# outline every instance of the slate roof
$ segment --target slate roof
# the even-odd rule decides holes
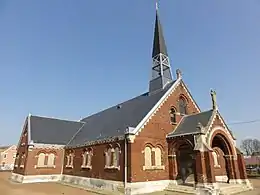
[[[34,143],[55,144],[66,145],[76,132],[82,127],[84,123],[80,122],[64,120],[57,119],[53,118],[49,118],[37,116],[31,116],[30,119],[30,135],[31,141],[32,139]]]
[[[180,123],[174,131],[166,136],[169,137],[174,137],[183,135],[196,134],[201,133],[200,129],[196,127],[198,127],[198,123],[201,123],[202,126],[205,127],[207,126],[210,120],[213,113],[213,110],[208,110],[210,111],[205,111],[200,113],[186,116],[182,119]]]
[[[149,93],[145,93],[132,99],[112,107],[90,116],[83,119],[80,121],[85,122],[85,124],[82,129],[77,133],[72,141],[67,145],[70,147],[82,145],[86,142],[91,141],[95,141],[101,139],[118,136],[124,135],[127,127],[136,127],[141,121],[161,98],[169,89],[175,82],[174,80],[173,82],[169,83],[165,88],[155,93],[149,95]]]

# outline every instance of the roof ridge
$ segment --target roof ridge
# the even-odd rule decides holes
[[[85,123],[84,121],[71,120],[67,119],[58,118],[45,116],[37,115],[31,115],[31,117],[35,117],[49,119],[57,120],[64,121],[72,122]]]

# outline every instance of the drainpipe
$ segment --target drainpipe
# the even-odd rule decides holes
[[[124,149],[125,149],[124,154],[125,154],[124,157],[125,155],[124,164],[124,170],[125,168],[124,173],[124,189],[126,195],[127,187],[127,175],[128,171],[127,166],[127,159],[128,161],[127,157],[127,153],[128,155],[127,150],[127,135],[125,135],[124,144],[125,144]]]
[[[61,167],[60,180],[62,183],[62,177],[64,168],[64,164],[65,150],[65,146],[63,146],[62,151],[62,156],[61,163]]]

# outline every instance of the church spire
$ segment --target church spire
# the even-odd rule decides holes
[[[152,68],[152,77],[150,81],[149,88],[149,92],[152,92],[157,90],[162,89],[166,86],[166,84],[172,81],[172,76],[169,58],[168,55],[162,28],[159,17],[158,4],[156,1],[156,16],[155,20],[154,37],[152,55],[152,59],[153,63]]]

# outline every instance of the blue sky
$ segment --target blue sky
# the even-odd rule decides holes
[[[76,120],[110,106],[133,97],[147,90],[150,76],[151,58],[151,52],[155,14],[155,6],[154,1],[147,1],[133,0],[129,1],[115,0],[111,1],[61,0],[26,0],[22,1],[14,0],[0,0],[0,87],[1,91],[0,100],[0,120],[1,130],[0,145],[17,143],[26,115],[31,114]],[[220,0],[216,1],[200,0],[160,1],[160,15],[162,23],[173,70],[179,67],[182,71],[184,79],[202,110],[211,108],[211,101],[209,93],[210,88],[214,88],[217,92],[217,97],[220,111],[228,123],[260,119],[260,91],[258,86],[260,82],[260,27],[259,23],[260,15],[260,0],[254,0]],[[247,124],[230,126],[239,141],[246,137],[255,137],[260,138],[260,123]]]

